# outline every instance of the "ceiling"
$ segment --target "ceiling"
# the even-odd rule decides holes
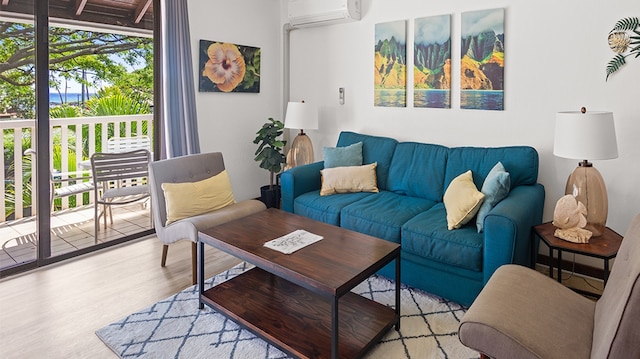
[[[144,29],[153,30],[153,4],[154,0],[49,0],[49,17],[69,21],[78,21],[130,28]],[[3,14],[7,12],[22,14],[32,14],[34,7],[33,3],[38,0],[0,0],[0,10]]]

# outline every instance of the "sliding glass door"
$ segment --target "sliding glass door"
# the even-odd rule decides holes
[[[160,9],[149,0],[137,0],[124,3],[117,1],[98,1],[104,6],[113,6],[98,15],[98,5],[82,2],[82,8],[61,7],[62,1],[4,0],[0,9],[0,76],[0,124],[3,130],[5,201],[0,226],[0,278],[25,269],[47,264],[153,233],[149,199],[123,206],[112,206],[111,212],[103,213],[105,208],[96,206],[90,159],[93,153],[130,150],[140,146],[152,151],[155,142],[153,105],[155,80],[154,59],[154,12]],[[127,186],[143,184],[146,178],[139,178],[132,183],[127,181],[109,182],[106,186]],[[6,74],[23,75],[25,85],[6,80]],[[127,22],[117,17],[129,12],[132,16]],[[104,188],[100,182],[98,196]]]

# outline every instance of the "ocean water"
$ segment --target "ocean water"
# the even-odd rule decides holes
[[[374,89],[374,106],[391,107],[406,107],[406,90],[402,89]]]
[[[82,102],[82,97],[81,93],[75,93],[59,94],[56,92],[50,92],[49,96],[49,100],[50,104],[74,103]],[[90,93],[89,96],[90,98],[96,95]],[[87,99],[85,94],[85,96],[85,102]]]
[[[423,89],[414,89],[414,107],[419,108],[451,108],[451,90]]]
[[[461,90],[461,109],[499,110],[504,110],[504,92],[495,90]]]

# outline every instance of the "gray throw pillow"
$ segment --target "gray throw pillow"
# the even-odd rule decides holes
[[[323,147],[324,163],[324,168],[342,167],[349,166],[360,166],[363,164],[362,147],[363,146],[362,142],[358,142],[351,145],[343,147]]]
[[[510,190],[510,175],[505,169],[502,163],[498,162],[490,171],[486,178],[482,186],[481,191],[485,196],[485,199],[478,212],[476,220],[477,232],[479,233],[483,231],[484,220],[491,209],[507,196]]]

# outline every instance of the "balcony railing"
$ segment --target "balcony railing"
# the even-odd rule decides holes
[[[152,114],[139,115],[64,118],[52,118],[50,122],[51,128],[50,159],[52,173],[67,173],[82,170],[78,163],[88,160],[92,154],[107,148],[107,140],[112,137],[152,136]],[[4,153],[0,158],[0,164],[3,169],[0,173],[1,184],[5,199],[0,202],[0,223],[13,219],[17,219],[35,214],[35,208],[31,205],[36,203],[35,198],[31,198],[31,188],[35,188],[35,177],[31,175],[31,156],[25,155],[24,151],[29,148],[35,148],[34,129],[36,120],[29,119],[25,120],[0,120],[0,127],[3,135],[0,139]],[[92,194],[77,194],[74,201],[68,197],[62,198],[54,210],[66,209],[84,204],[93,202]]]

